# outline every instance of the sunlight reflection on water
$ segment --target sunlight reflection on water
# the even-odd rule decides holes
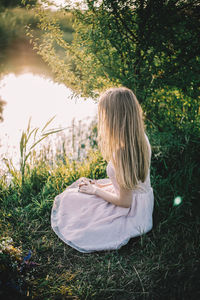
[[[66,127],[70,127],[73,117],[77,120],[83,120],[83,122],[88,124],[95,116],[97,112],[97,104],[91,99],[72,98],[73,94],[72,91],[63,84],[58,84],[47,78],[29,73],[17,75],[10,73],[2,78],[0,82],[0,97],[8,103],[4,106],[3,115],[4,121],[0,125],[1,136],[0,141],[0,155],[14,158],[14,163],[19,161],[19,143],[22,131],[26,129],[30,116],[32,127],[42,127],[51,118],[56,115],[55,118],[51,124],[50,128]]]

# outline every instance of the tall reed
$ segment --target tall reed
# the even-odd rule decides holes
[[[48,121],[47,122],[41,130],[40,135],[39,132],[39,127],[35,127],[34,129],[31,129],[31,118],[29,119],[28,124],[26,131],[23,131],[21,136],[20,143],[20,168],[22,184],[22,188],[23,190],[25,177],[26,165],[27,161],[32,152],[32,151],[41,141],[45,139],[50,135],[57,133],[64,130],[66,128],[56,129],[52,129],[45,131],[49,125],[53,120],[55,116]],[[33,140],[32,144],[30,144],[31,140]]]

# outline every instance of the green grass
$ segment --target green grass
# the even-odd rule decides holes
[[[24,185],[22,189],[20,174],[15,171],[13,181],[8,186],[2,177],[0,184],[0,226],[1,236],[9,236],[13,238],[15,247],[21,246],[23,255],[32,249],[32,260],[40,264],[26,274],[23,279],[27,286],[25,292],[29,291],[29,299],[113,299],[117,300],[150,299],[198,299],[200,295],[199,282],[200,278],[199,203],[199,175],[198,163],[199,139],[191,134],[189,141],[185,141],[184,135],[178,136],[155,132],[152,130],[149,135],[153,150],[151,172],[151,180],[155,195],[154,226],[151,232],[141,237],[130,240],[128,244],[117,251],[107,251],[88,254],[83,254],[64,244],[53,232],[50,225],[50,214],[54,197],[80,176],[84,176],[92,178],[104,178],[106,165],[99,153],[95,151],[91,151],[84,163],[72,162],[66,157],[64,162],[59,161],[51,167],[40,158],[34,165],[27,168]],[[180,205],[174,207],[174,200],[177,195],[183,199]],[[4,293],[9,300],[8,292],[5,287]],[[16,294],[14,299],[18,299]]]

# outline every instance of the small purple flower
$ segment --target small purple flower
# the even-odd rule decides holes
[[[32,254],[31,250],[29,250],[28,255],[24,257],[23,262],[28,262],[30,259]]]

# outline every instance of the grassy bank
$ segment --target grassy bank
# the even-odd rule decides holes
[[[4,295],[8,299],[19,299],[27,298],[34,299],[114,299],[118,300],[149,299],[198,299],[200,295],[199,281],[200,277],[200,266],[199,255],[200,251],[199,230],[199,180],[198,157],[199,139],[191,134],[188,140],[182,134],[159,133],[151,128],[148,132],[153,152],[151,170],[151,180],[155,195],[154,226],[151,232],[139,238],[133,239],[118,251],[110,251],[87,254],[80,253],[66,245],[52,232],[50,224],[50,214],[54,197],[75,180],[82,176],[93,178],[104,178],[106,174],[106,164],[98,152],[91,150],[83,163],[70,161],[67,157],[64,161],[57,161],[52,168],[42,157],[28,168],[23,188],[19,172],[13,171],[13,178],[10,184],[6,184],[6,178],[1,178],[0,187],[0,225],[1,237],[11,237],[13,248],[7,249],[7,255],[0,253],[1,277],[1,289],[0,296]],[[13,267],[13,262],[17,250],[13,249],[18,249],[22,259],[31,249],[32,255],[24,269],[19,272],[20,258]]]

